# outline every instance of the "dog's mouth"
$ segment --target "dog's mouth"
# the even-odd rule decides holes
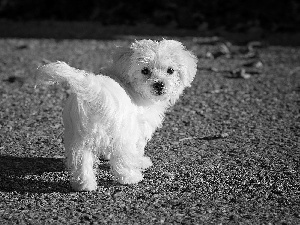
[[[160,81],[155,81],[152,85],[152,92],[151,90],[152,94],[154,94],[156,96],[161,96],[165,94],[166,94],[166,86],[164,82]]]

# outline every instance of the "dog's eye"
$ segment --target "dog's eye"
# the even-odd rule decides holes
[[[141,73],[145,75],[149,75],[150,73],[150,72],[149,68],[145,67],[141,70]]]
[[[167,73],[169,74],[173,74],[174,73],[174,69],[170,67],[167,69]]]

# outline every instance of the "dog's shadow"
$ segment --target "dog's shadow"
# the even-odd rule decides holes
[[[33,192],[37,193],[58,192],[70,192],[70,187],[69,183],[58,179],[57,180],[46,177],[48,173],[63,172],[65,171],[64,160],[60,158],[26,157],[0,156],[0,191],[7,192],[11,192],[15,191],[20,192]],[[42,179],[43,176],[46,179]]]
[[[69,177],[68,177],[63,158],[55,158],[33,157],[24,157],[4,156],[0,156],[0,191],[7,192],[12,192],[14,191],[22,193],[26,192],[35,193],[48,193],[55,192],[68,193],[73,191],[69,183]],[[98,181],[99,185],[107,187],[112,186],[119,186],[112,180],[99,179]],[[102,164],[99,165],[99,169],[105,171],[109,171],[109,167],[105,160],[101,160]],[[64,178],[61,178],[61,173],[63,174]]]

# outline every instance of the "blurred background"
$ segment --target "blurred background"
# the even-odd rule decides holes
[[[137,25],[150,24],[160,27],[174,29],[187,29],[201,31],[216,29],[234,32],[241,32],[262,29],[273,32],[294,32],[300,30],[300,4],[299,0],[249,0],[245,1],[235,0],[136,0],[128,0],[124,1],[116,0],[0,0],[0,20],[29,21],[88,21],[99,22],[102,26],[116,25],[139,26]]]

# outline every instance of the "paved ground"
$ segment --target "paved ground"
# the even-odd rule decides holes
[[[103,161],[100,166],[98,179],[99,190],[89,193],[77,193],[72,191],[68,182],[68,174],[63,165],[62,125],[61,116],[63,103],[68,92],[65,87],[35,88],[31,78],[37,66],[48,61],[63,60],[78,68],[85,69],[95,72],[110,59],[110,54],[115,45],[124,45],[130,42],[129,38],[109,40],[27,39],[6,38],[0,40],[0,220],[0,224],[74,224],[78,223],[95,224],[272,224],[300,224],[300,155],[299,150],[300,118],[300,47],[274,46],[267,43],[252,43],[259,46],[250,51],[244,46],[231,46],[212,38],[180,38],[184,43],[199,56],[199,70],[193,85],[167,115],[163,128],[157,131],[146,149],[146,154],[152,158],[154,166],[146,171],[144,181],[136,185],[123,186],[115,183],[112,179],[107,162]]]

